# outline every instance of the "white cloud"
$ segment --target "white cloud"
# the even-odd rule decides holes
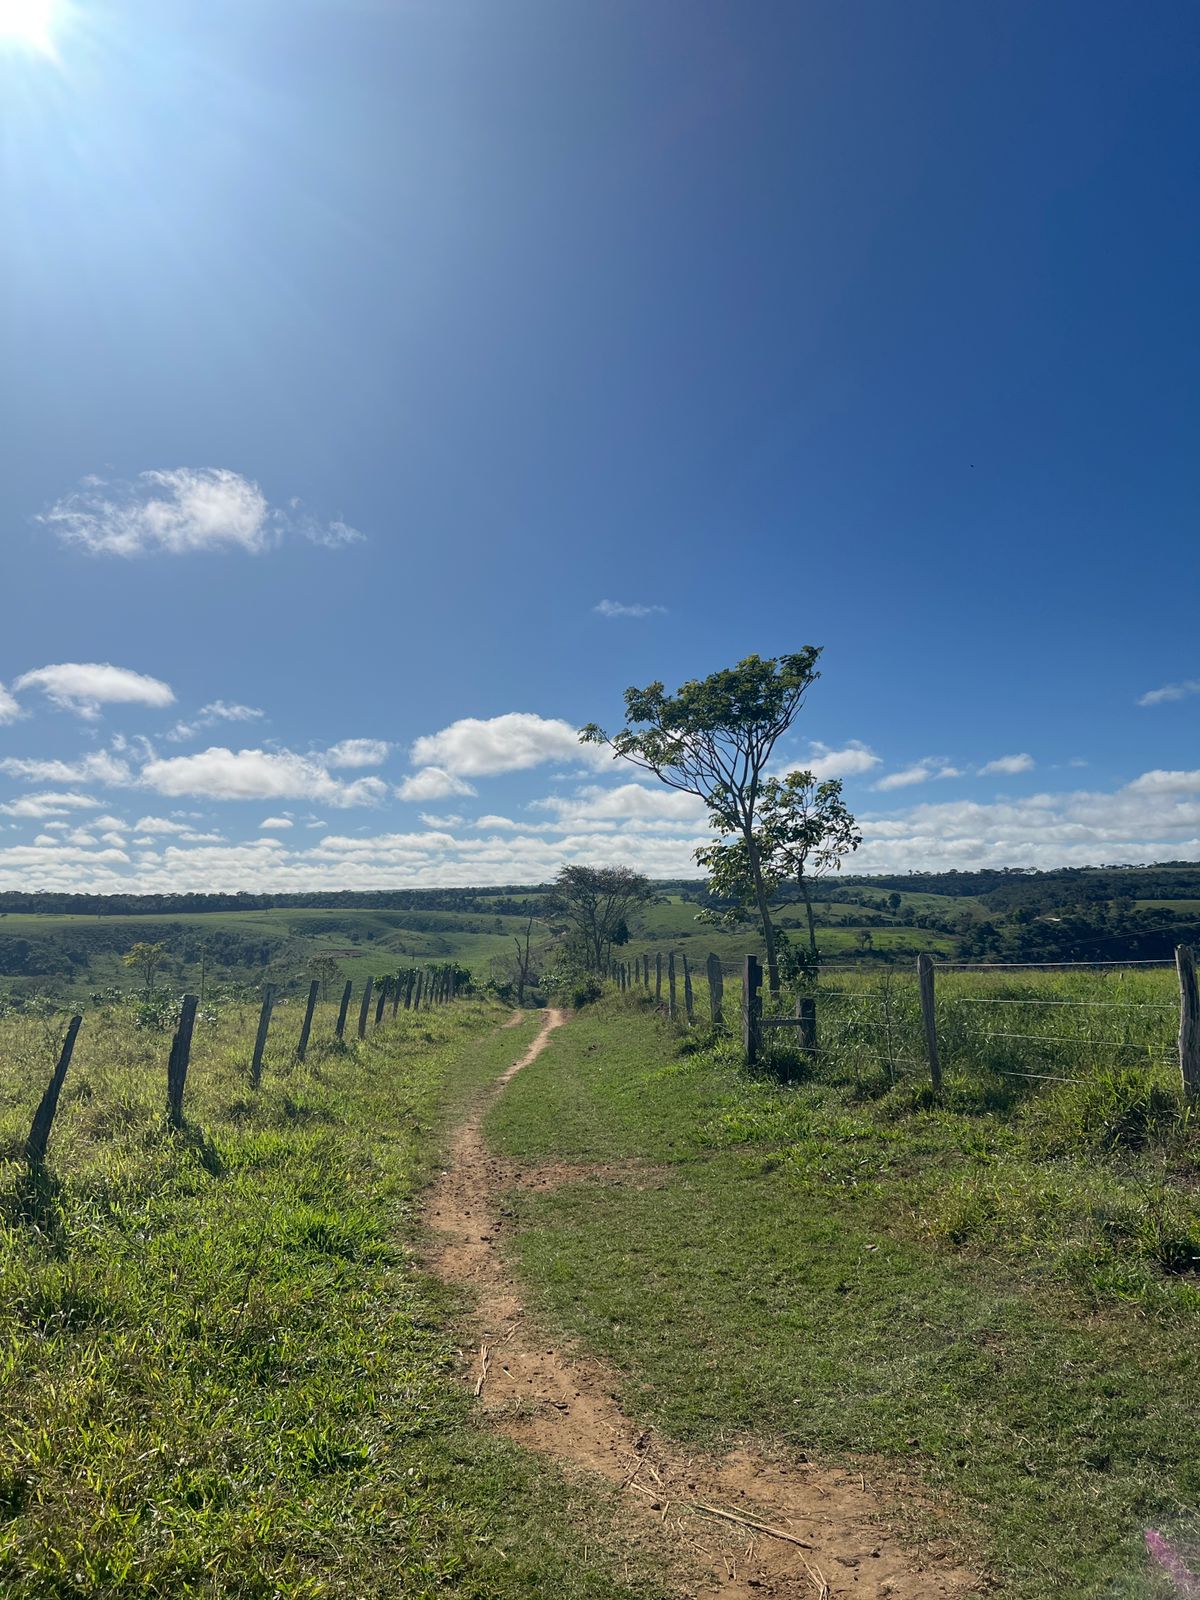
[[[386,759],[392,746],[386,741],[367,738],[353,738],[340,741],[325,752],[323,759],[325,766],[336,768],[361,768],[381,765]]]
[[[75,818],[60,831],[48,824],[37,843],[0,847],[0,888],[119,892],[155,892],[244,888],[250,890],[360,889],[433,885],[533,883],[549,880],[564,862],[625,863],[654,876],[696,876],[692,851],[708,830],[683,813],[672,815],[679,798],[664,788],[632,784],[609,789],[594,785],[571,797],[552,797],[540,807],[547,820],[532,825],[489,814],[459,833],[449,817],[431,817],[434,826],[411,832],[353,833],[319,838],[302,832],[295,843],[265,836],[234,844],[209,834],[144,834],[135,865],[117,843],[101,836],[100,849],[73,844],[72,836],[85,837]],[[1149,771],[1114,792],[1041,793],[1016,801],[927,803],[861,817],[865,843],[852,861],[855,871],[901,871],[1009,865],[1032,867],[1200,858],[1200,771]],[[87,797],[67,796],[72,804],[97,805]],[[89,816],[86,827],[93,836],[101,830]]]
[[[647,823],[689,826],[707,832],[707,806],[695,797],[663,785],[653,786],[632,782],[609,788],[595,785],[583,788],[570,798],[552,796],[534,803],[533,808],[555,812],[559,826],[574,829],[598,824]]]
[[[401,800],[416,802],[427,802],[454,796],[472,796],[477,792],[469,783],[438,766],[427,766],[405,779],[394,791]]]
[[[1141,707],[1148,707],[1164,703],[1177,701],[1200,694],[1200,680],[1185,680],[1180,682],[1168,684],[1147,692],[1140,696],[1136,703]]]
[[[1129,790],[1135,793],[1159,795],[1176,795],[1193,794],[1200,791],[1200,771],[1154,769],[1143,774],[1128,786]]]
[[[594,606],[594,612],[605,618],[628,618],[643,619],[653,615],[666,614],[667,608],[658,604],[626,603],[603,599]]]
[[[179,742],[192,738],[198,733],[220,722],[247,722],[261,719],[265,714],[261,709],[235,703],[227,703],[219,699],[202,707],[193,719],[180,721],[166,734],[167,740]]]
[[[21,716],[21,709],[18,703],[4,685],[0,683],[0,724],[16,720]]]
[[[104,663],[60,663],[33,670],[18,678],[14,686],[17,691],[33,688],[40,689],[54,705],[86,718],[96,718],[103,704],[139,704],[158,709],[173,703],[175,696],[166,683],[138,672]]]
[[[287,817],[272,816],[265,819],[259,824],[259,829],[287,830],[294,826],[293,820]]]
[[[438,815],[423,812],[419,814],[421,821],[431,828],[446,830],[462,825],[464,821],[463,816],[458,814]]]
[[[97,782],[106,785],[127,785],[133,780],[129,764],[106,751],[89,753],[74,761],[54,759],[23,758],[9,757],[0,759],[0,771],[31,782],[68,784]]]
[[[780,769],[779,777],[795,771],[810,771],[818,781],[864,774],[880,764],[881,758],[860,741],[851,740],[843,748],[835,749],[820,741],[812,741],[808,758],[790,761]]]
[[[1032,770],[1035,765],[1034,759],[1027,752],[999,757],[990,761],[980,768],[980,775],[1018,775]]]
[[[960,769],[939,758],[925,758],[907,768],[888,774],[877,781],[873,787],[879,791],[890,791],[923,783],[932,780],[955,778],[962,775]]]
[[[340,519],[323,523],[293,499],[286,508],[272,508],[258,484],[227,468],[183,468],[144,471],[132,482],[108,482],[94,477],[86,480],[80,490],[59,500],[39,519],[66,540],[94,553],[133,557],[159,551],[175,555],[236,547],[255,555],[273,547],[291,533],[331,548],[361,541],[362,535]]]
[[[15,800],[0,806],[0,812],[15,817],[43,819],[47,817],[68,815],[72,809],[99,809],[100,802],[90,796],[67,792],[44,792],[22,796]]]
[[[544,718],[534,713],[512,712],[488,719],[462,718],[437,733],[416,739],[410,752],[414,765],[438,767],[461,777],[476,777],[526,769],[552,760],[602,759],[606,764],[610,758],[602,751],[597,757],[592,747],[580,745],[577,729],[565,720]]]
[[[141,769],[140,784],[170,798],[197,796],[218,800],[272,800],[305,799],[338,807],[378,805],[388,795],[387,785],[377,778],[362,778],[350,783],[335,778],[317,761],[288,751],[268,752],[258,749],[233,750],[213,746],[206,751],[187,756],[151,760]]]
[[[186,823],[154,816],[144,816],[135,823],[133,829],[134,833],[140,835],[185,835],[192,831]]]

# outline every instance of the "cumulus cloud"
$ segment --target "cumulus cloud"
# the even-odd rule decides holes
[[[667,608],[658,604],[626,603],[603,599],[593,607],[594,612],[605,618],[627,618],[642,619],[655,615],[666,614]]]
[[[1200,680],[1185,680],[1180,682],[1168,684],[1142,694],[1136,702],[1139,707],[1146,707],[1182,700],[1200,693]]]
[[[145,470],[130,482],[87,478],[79,490],[57,501],[39,520],[65,540],[93,553],[132,557],[158,552],[178,554],[233,548],[256,554],[270,549],[291,532],[328,547],[357,542],[363,536],[343,521],[323,522],[309,514],[296,499],[283,508],[272,508],[258,484],[227,468],[181,468]]]
[[[451,818],[432,815],[423,830],[299,836],[295,844],[261,836],[235,845],[212,835],[143,832],[135,864],[113,840],[101,837],[102,849],[73,842],[100,833],[100,818],[46,825],[36,843],[0,847],[0,888],[119,892],[155,892],[245,888],[249,890],[363,889],[406,886],[535,883],[549,881],[564,862],[627,864],[656,877],[697,875],[691,852],[708,831],[686,815],[671,815],[673,792],[631,783],[612,789],[586,787],[572,797],[553,797],[539,808],[547,820],[533,824],[489,814],[460,833]],[[1149,771],[1114,792],[1039,793],[1016,801],[927,803],[860,816],[865,841],[854,859],[855,871],[933,870],[1005,865],[1035,867],[1200,858],[1200,771]],[[67,815],[74,805],[98,805],[85,796],[40,796]]]
[[[129,763],[107,751],[90,752],[75,760],[6,757],[0,760],[0,770],[9,775],[37,783],[58,783],[62,784],[99,783],[106,785],[127,785],[133,780]]]
[[[174,693],[166,683],[135,671],[105,663],[61,663],[46,666],[23,674],[14,684],[15,690],[40,689],[54,705],[88,719],[98,717],[102,706],[108,704],[137,704],[156,709],[174,703]]]
[[[472,796],[477,792],[469,783],[438,766],[427,766],[407,778],[396,788],[395,793],[402,801],[427,802],[454,796]]]
[[[873,787],[880,791],[889,791],[912,786],[932,780],[955,778],[962,775],[960,770],[947,762],[933,758],[926,758],[908,767],[886,775],[878,780]]]
[[[530,768],[548,761],[587,759],[590,747],[580,745],[577,729],[565,720],[544,718],[534,713],[512,712],[487,719],[463,718],[437,733],[416,739],[410,753],[415,766],[436,767],[461,777],[485,776]]]
[[[0,724],[16,720],[21,716],[21,709],[19,704],[9,691],[0,682]]]
[[[363,778],[349,783],[335,778],[316,760],[287,751],[269,752],[259,749],[232,750],[225,747],[214,747],[193,755],[149,760],[140,773],[141,784],[171,798],[194,796],[217,800],[272,800],[305,799],[341,808],[376,805],[386,798],[389,788],[379,778]]]
[[[851,740],[842,748],[833,748],[820,741],[812,741],[808,758],[789,761],[780,770],[779,775],[784,776],[795,771],[809,771],[820,781],[842,777],[856,776],[870,771],[881,763],[881,758],[860,741]]]
[[[999,757],[990,761],[980,768],[980,775],[1017,775],[1032,770],[1035,765],[1034,759],[1027,752]]]
[[[264,819],[259,825],[260,830],[282,830],[291,829],[294,825],[293,820],[288,817],[273,816]]]
[[[133,833],[140,835],[183,835],[192,831],[188,824],[170,819],[153,816],[144,816],[134,824]]]
[[[584,787],[571,797],[552,796],[533,803],[533,809],[549,811],[555,814],[558,826],[572,829],[600,825],[665,825],[670,828],[686,825],[706,833],[707,807],[696,797],[665,786],[653,786],[632,782],[608,788],[595,785]]]
[[[462,825],[464,819],[462,815],[458,814],[439,815],[423,812],[419,814],[420,820],[430,828],[442,830],[450,829]]]
[[[42,819],[47,817],[68,815],[72,810],[85,809],[99,809],[101,803],[91,796],[69,792],[43,792],[22,796],[6,804],[0,805],[0,812],[14,817]]]
[[[367,738],[344,739],[326,751],[323,759],[326,766],[336,768],[363,768],[381,765],[386,759],[392,746],[386,741]]]
[[[261,719],[266,714],[260,709],[235,703],[228,703],[219,699],[201,708],[192,720],[180,720],[166,735],[167,739],[174,742],[181,742],[189,739],[220,722],[247,722]]]

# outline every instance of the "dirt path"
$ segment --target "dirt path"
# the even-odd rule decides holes
[[[552,1009],[532,1045],[481,1097],[452,1137],[449,1165],[432,1192],[427,1219],[443,1239],[433,1267],[445,1280],[472,1288],[476,1306],[463,1373],[493,1426],[509,1437],[568,1466],[591,1470],[618,1484],[661,1548],[664,1535],[679,1542],[680,1595],[762,1600],[766,1597],[849,1597],[865,1600],[954,1600],[976,1589],[971,1574],[900,1544],[881,1519],[880,1504],[863,1479],[796,1461],[767,1459],[741,1447],[720,1458],[683,1455],[626,1415],[618,1404],[619,1376],[601,1363],[555,1346],[525,1316],[518,1287],[501,1260],[500,1197],[516,1180],[508,1165],[488,1152],[481,1133],[483,1116],[515,1075],[536,1059],[566,1016]]]

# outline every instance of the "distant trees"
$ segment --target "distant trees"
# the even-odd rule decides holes
[[[780,991],[777,940],[770,909],[770,885],[763,865],[758,825],[760,799],[768,765],[779,740],[793,724],[816,677],[820,648],[808,645],[797,652],[772,659],[751,655],[733,667],[684,684],[674,695],[667,695],[661,682],[625,690],[626,726],[611,737],[593,722],[580,731],[581,741],[609,746],[615,755],[651,772],[669,787],[697,796],[709,807],[715,828],[740,840],[742,864],[763,934],[771,993]]]
[[[653,898],[653,891],[646,877],[626,867],[593,867],[570,865],[562,868],[554,881],[552,898],[546,908],[565,923],[587,967],[599,972],[610,957],[611,948],[623,931],[627,938],[629,921],[639,909]]]

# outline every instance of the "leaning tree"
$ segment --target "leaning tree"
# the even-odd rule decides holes
[[[762,931],[771,993],[777,996],[780,984],[776,934],[770,911],[771,888],[764,872],[757,826],[761,792],[777,742],[793,725],[817,672],[820,647],[807,646],[797,652],[766,660],[753,654],[733,667],[684,684],[673,696],[666,693],[662,682],[625,690],[626,727],[611,736],[594,723],[581,730],[581,741],[609,746],[615,755],[655,774],[665,785],[703,799],[714,818],[714,825],[742,841],[746,870]]]

